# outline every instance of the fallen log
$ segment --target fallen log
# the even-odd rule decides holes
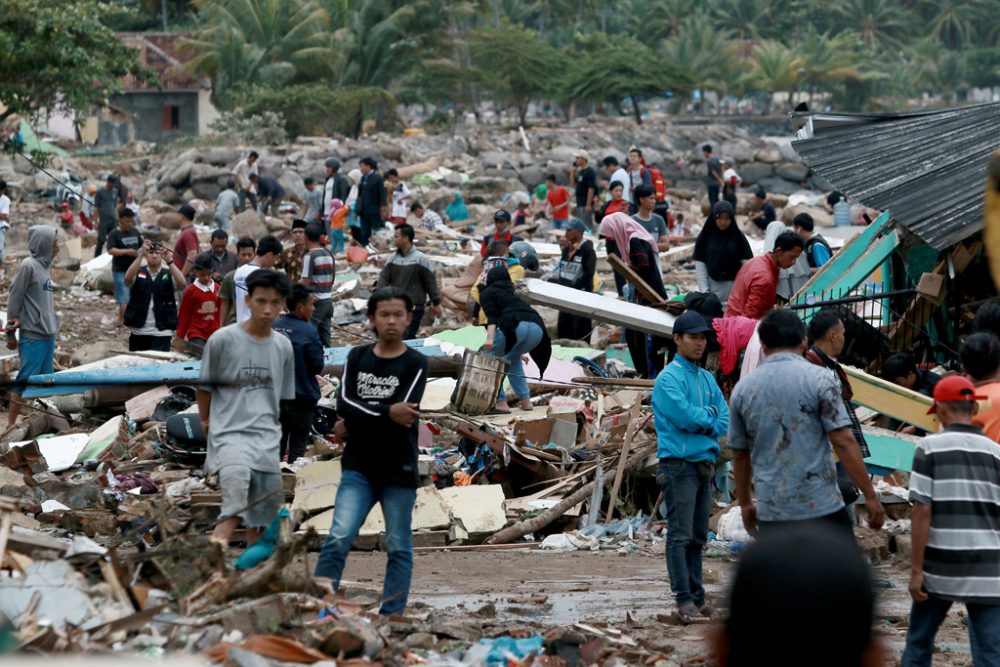
[[[596,481],[591,481],[577,489],[574,493],[567,497],[556,505],[533,518],[522,521],[499,531],[483,542],[487,545],[505,544],[546,527],[579,503],[587,499],[594,490]],[[642,464],[654,448],[647,445],[633,450],[633,455],[629,457],[622,472],[634,470]],[[612,480],[606,477],[603,482],[605,486]]]

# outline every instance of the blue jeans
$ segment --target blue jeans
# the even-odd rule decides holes
[[[906,643],[900,667],[931,667],[936,633],[954,602],[937,597],[931,594],[927,601],[912,604]],[[965,603],[968,613],[968,625],[972,657],[974,666],[981,667],[1000,665],[1000,605]]]
[[[126,284],[125,278],[126,272],[113,271],[114,293],[116,304],[128,304],[130,297],[130,289]]]
[[[512,391],[521,399],[529,398],[530,394],[523,366],[522,355],[534,350],[542,340],[544,333],[543,329],[537,324],[533,322],[521,321],[515,330],[516,341],[510,350],[505,353],[506,345],[506,340],[503,332],[497,329],[495,334],[493,347],[490,352],[495,356],[501,356],[510,363],[507,375]],[[506,401],[506,395],[502,385],[498,395],[498,401]]]
[[[336,496],[334,517],[328,538],[321,551],[314,576],[332,579],[335,590],[339,590],[340,581],[348,554],[367,516],[376,503],[380,504],[385,519],[386,535],[387,563],[380,614],[385,615],[401,613],[406,607],[411,580],[413,561],[413,544],[411,522],[417,489],[395,486],[378,486],[363,474],[352,470],[344,470]]]
[[[332,254],[344,252],[345,246],[345,240],[344,229],[335,229],[331,230],[330,237],[331,242],[329,250]]]
[[[220,214],[221,213],[216,212],[213,217],[216,228],[223,231],[229,232],[230,228],[230,220],[229,216]]]
[[[665,458],[660,460],[657,470],[657,480],[663,491],[667,514],[667,533],[665,554],[671,589],[678,607],[692,603],[699,607],[705,604],[705,591],[703,585],[702,552],[708,536],[708,525],[711,506],[714,465],[710,462],[695,463],[681,459]]]
[[[19,341],[19,370],[16,377],[18,381],[25,380],[35,375],[54,373],[54,359],[55,337],[40,339],[28,338],[22,335]],[[22,393],[27,385],[21,384],[14,389],[18,393]]]

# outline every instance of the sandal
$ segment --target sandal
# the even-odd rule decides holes
[[[526,411],[530,411],[534,409],[534,406],[528,398],[524,398],[519,400],[518,407],[522,410]]]
[[[709,619],[702,615],[701,611],[693,603],[689,603],[677,608],[672,616],[683,625],[688,625],[706,623]]]
[[[510,414],[511,410],[509,406],[506,401],[497,401],[494,406],[493,410],[489,412],[492,414]]]
[[[710,620],[716,620],[719,616],[719,610],[707,602],[699,607],[701,615]]]

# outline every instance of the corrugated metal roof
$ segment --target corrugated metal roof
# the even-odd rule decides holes
[[[792,142],[792,146],[812,169],[849,197],[879,211],[890,210],[895,221],[933,247],[942,250],[982,229],[985,173],[990,153],[1000,147],[1000,102],[937,111],[877,116],[842,116],[839,123],[809,123],[814,136]],[[799,117],[833,120],[836,114],[798,114]]]

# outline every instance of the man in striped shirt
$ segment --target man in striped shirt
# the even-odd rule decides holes
[[[311,289],[315,307],[311,322],[317,329],[321,341],[324,347],[331,347],[330,331],[333,312],[332,297],[335,269],[334,258],[321,244],[323,230],[316,223],[306,226],[305,233],[307,251],[304,255],[300,282]]]
[[[912,531],[912,570],[909,588],[913,603],[902,667],[931,666],[936,632],[954,602],[963,602],[967,607],[972,658],[975,665],[1000,665],[1000,448],[972,423],[979,399],[971,382],[963,377],[953,376],[941,379],[934,388],[932,413],[936,413],[944,432],[925,437],[916,447],[910,484]]]

